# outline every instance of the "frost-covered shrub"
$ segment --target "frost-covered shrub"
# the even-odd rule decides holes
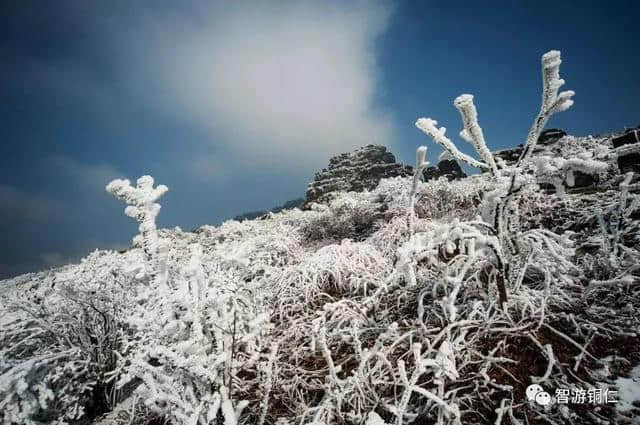
[[[292,314],[299,309],[314,308],[319,302],[324,303],[332,299],[347,296],[366,296],[376,289],[380,281],[389,273],[391,265],[388,260],[370,244],[362,242],[353,242],[346,239],[340,244],[332,244],[321,248],[296,265],[283,269],[281,273],[272,277],[273,281],[275,299],[280,313],[285,315]]]
[[[180,277],[175,277],[167,288],[158,292],[133,315],[130,322],[137,332],[130,345],[133,355],[122,368],[126,373],[119,382],[120,387],[135,380],[141,381],[135,393],[153,413],[183,424],[207,424],[216,420],[219,411],[226,424],[236,423],[249,401],[240,401],[233,407],[233,399],[249,396],[246,385],[236,386],[239,374],[255,376],[263,349],[262,338],[267,330],[268,316],[259,311],[260,304],[254,294],[238,286],[224,270],[208,275],[204,273],[202,246],[194,244],[190,263],[183,268]]]
[[[431,219],[448,219],[457,218],[461,220],[469,220],[474,218],[478,213],[478,206],[481,201],[483,192],[492,186],[486,182],[474,176],[467,178],[448,182],[445,178],[430,181],[422,185],[417,197],[418,199],[416,207],[417,214],[420,218]]]
[[[371,203],[368,193],[360,193],[350,192],[338,194],[328,205],[316,204],[312,207],[320,214],[302,226],[301,232],[305,239],[312,242],[321,241],[331,241],[338,242],[345,238],[349,238],[358,241],[364,239],[373,232],[375,223],[380,217],[375,205]]]
[[[437,122],[429,118],[417,119],[416,126],[431,137],[455,158],[477,168],[489,171],[491,178],[496,184],[494,188],[484,193],[481,208],[481,217],[498,238],[499,248],[508,263],[522,263],[523,255],[521,248],[526,246],[528,251],[534,253],[543,248],[542,240],[548,245],[553,237],[543,232],[537,234],[540,243],[531,243],[531,233],[523,233],[520,222],[519,212],[521,197],[532,185],[536,187],[538,183],[546,183],[554,185],[558,194],[564,194],[565,185],[573,186],[575,171],[592,174],[605,173],[609,167],[607,163],[593,159],[591,153],[584,153],[568,159],[557,157],[552,158],[541,156],[534,158],[533,176],[531,175],[532,165],[528,162],[547,121],[554,113],[566,110],[573,104],[573,91],[558,92],[564,81],[559,77],[560,51],[550,51],[542,56],[543,91],[541,108],[527,136],[522,153],[514,165],[499,169],[493,156],[486,145],[483,133],[478,123],[477,114],[472,95],[464,94],[455,99],[454,104],[461,114],[463,126],[460,136],[474,147],[481,160],[477,160],[459,151],[453,142],[445,136],[446,128],[437,128]],[[506,266],[499,281],[510,277]],[[566,251],[557,254],[563,257],[571,257],[571,252]],[[501,303],[506,302],[506,292],[501,291]]]
[[[419,184],[423,177],[423,170],[430,164],[426,159],[427,147],[422,146],[417,149],[416,156],[416,165],[414,169],[414,176],[413,174],[411,189],[409,195],[409,204],[407,213],[409,233],[413,233],[414,229],[416,196]]]
[[[436,179],[418,183],[414,209],[418,218],[431,219],[473,219],[479,212],[478,208],[484,192],[494,186],[480,176],[470,176],[463,179],[449,181],[445,178]],[[382,180],[376,189],[372,192],[372,196],[375,201],[389,207],[383,213],[389,217],[396,216],[409,207],[409,198],[407,194],[407,188],[411,184],[408,178],[396,177]]]
[[[398,248],[409,238],[409,228],[406,218],[402,216],[395,216],[389,220],[389,222],[382,224],[366,241],[375,247],[386,258],[394,258]],[[415,227],[420,228],[420,222],[419,220]]]
[[[117,359],[126,353],[123,342],[130,330],[122,319],[129,307],[126,279],[113,269],[117,253],[95,253],[84,260],[83,265],[69,267],[42,280],[40,284],[26,292],[34,292],[34,296],[17,291],[3,299],[1,315],[5,317],[0,323],[0,410],[3,423],[37,424],[42,423],[72,423],[90,418],[111,408],[118,402],[120,396],[114,385],[114,380],[117,376]]]
[[[601,267],[602,278],[608,279],[612,278],[621,271],[623,272],[617,277],[619,279],[638,269],[638,262],[640,258],[637,253],[640,242],[640,224],[632,217],[640,215],[640,196],[636,194],[631,194],[629,190],[634,173],[630,172],[626,174],[623,180],[619,185],[620,189],[618,196],[604,208],[595,208],[595,216],[598,232],[589,241],[600,246],[598,254],[604,261],[597,261]]]

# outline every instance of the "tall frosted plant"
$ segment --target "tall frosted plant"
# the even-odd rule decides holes
[[[483,218],[491,232],[495,234],[503,247],[507,249],[505,253],[518,254],[520,247],[527,244],[518,239],[520,234],[518,226],[510,225],[518,222],[517,215],[519,198],[523,188],[531,183],[542,182],[553,182],[559,194],[564,194],[565,183],[571,186],[573,182],[573,171],[579,171],[593,174],[605,171],[608,164],[587,158],[575,158],[559,161],[551,165],[540,166],[540,160],[534,170],[534,178],[528,171],[532,166],[527,163],[546,124],[553,114],[569,109],[573,103],[574,91],[558,91],[566,83],[560,76],[561,53],[553,50],[542,55],[542,78],[543,82],[542,99],[540,110],[527,136],[522,153],[513,165],[499,169],[493,155],[487,147],[482,129],[478,123],[477,111],[471,94],[462,94],[455,99],[454,105],[460,113],[464,125],[460,135],[464,140],[473,146],[480,159],[462,153],[446,135],[446,128],[437,126],[437,121],[430,118],[417,119],[416,126],[431,137],[456,159],[476,168],[489,172],[495,184],[495,189],[486,193],[481,207]],[[506,267],[498,280],[502,303],[506,302],[506,294],[503,282],[508,272]]]
[[[463,139],[472,145],[482,160],[477,160],[472,157],[461,152],[450,139],[445,136],[446,128],[442,127],[438,128],[436,120],[429,118],[421,118],[417,120],[416,126],[431,137],[455,158],[473,167],[489,171],[494,177],[499,173],[493,156],[486,145],[482,129],[478,124],[477,111],[473,101],[474,97],[470,94],[462,94],[455,99],[454,105],[460,113],[463,123],[463,130],[459,133]],[[542,104],[539,112],[527,136],[524,149],[514,168],[518,168],[531,154],[545,125],[554,113],[569,109],[573,104],[572,98],[576,92],[570,91],[557,92],[566,82],[559,76],[559,69],[561,62],[561,55],[559,51],[552,50],[542,55],[542,69],[543,83]]]
[[[139,244],[142,248],[149,266],[149,273],[152,278],[159,278],[166,274],[164,262],[166,247],[159,239],[156,226],[156,219],[161,207],[156,201],[168,191],[167,185],[159,185],[154,188],[154,181],[153,177],[146,175],[138,178],[136,187],[133,187],[128,179],[115,179],[106,186],[107,191],[128,205],[125,209],[125,214],[139,222],[139,228],[140,234],[134,238],[134,244]]]

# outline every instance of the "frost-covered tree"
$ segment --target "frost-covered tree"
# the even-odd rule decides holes
[[[136,187],[132,187],[129,180],[115,179],[106,186],[107,191],[128,205],[125,209],[125,214],[139,222],[139,228],[140,234],[134,238],[134,244],[141,246],[145,254],[149,268],[148,273],[153,277],[162,277],[166,272],[165,263],[167,246],[159,239],[156,226],[156,219],[161,207],[156,201],[168,191],[167,185],[159,185],[154,188],[154,181],[153,177],[146,175],[138,178]]]
[[[463,128],[459,135],[474,147],[481,160],[476,159],[461,152],[445,134],[446,128],[437,126],[437,121],[429,118],[417,119],[416,126],[431,137],[456,159],[489,172],[496,184],[495,188],[485,194],[483,201],[483,219],[497,236],[504,253],[516,254],[526,243],[518,239],[521,234],[518,227],[518,213],[519,197],[528,185],[539,183],[552,183],[560,194],[564,193],[565,184],[573,185],[575,171],[597,174],[606,171],[608,164],[594,159],[577,157],[568,159],[537,157],[533,180],[528,161],[547,122],[553,114],[569,109],[573,103],[574,91],[558,91],[566,83],[560,77],[559,70],[561,62],[560,52],[553,50],[542,55],[542,76],[543,84],[541,108],[526,138],[523,150],[515,164],[499,169],[493,155],[487,147],[482,130],[478,123],[477,114],[472,95],[464,93],[455,99],[454,104],[462,116]],[[506,301],[506,292],[502,282],[507,276],[508,270],[504,269],[498,280],[502,302]]]
[[[431,137],[455,158],[477,168],[490,171],[494,176],[499,173],[493,156],[487,147],[482,130],[478,123],[476,107],[473,102],[473,95],[463,94],[455,99],[454,104],[460,113],[463,123],[463,130],[459,133],[463,139],[472,145],[483,161],[479,161],[459,151],[453,142],[445,136],[446,127],[437,128],[437,121],[430,118],[421,118],[417,120],[416,126]],[[516,164],[516,169],[527,159],[533,151],[540,135],[550,117],[555,113],[566,110],[572,106],[573,102],[572,98],[575,93],[571,91],[558,92],[565,82],[559,75],[559,70],[561,59],[559,51],[549,51],[542,56],[542,67],[543,85],[542,102],[540,110],[526,138],[523,151]]]

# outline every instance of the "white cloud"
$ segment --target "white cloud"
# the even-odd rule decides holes
[[[213,148],[235,164],[254,167],[288,164],[299,169],[322,166],[330,155],[372,142],[392,145],[392,126],[388,117],[373,105],[379,78],[375,55],[375,40],[385,30],[390,14],[389,8],[379,4],[328,5],[321,2],[292,4],[263,2],[253,5],[231,6],[230,1],[206,10],[179,14],[145,11],[145,18],[135,23],[113,48],[119,54],[117,61],[123,82],[134,95],[162,111],[207,131]]]

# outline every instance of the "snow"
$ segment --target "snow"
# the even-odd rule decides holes
[[[367,420],[366,425],[387,425],[378,414],[374,412],[370,412]]]
[[[628,377],[618,377],[615,382],[618,392],[618,397],[617,410],[621,412],[626,412],[632,409],[638,409],[638,403],[640,403],[640,365],[636,365],[630,372]],[[637,404],[634,406],[634,402]]]

